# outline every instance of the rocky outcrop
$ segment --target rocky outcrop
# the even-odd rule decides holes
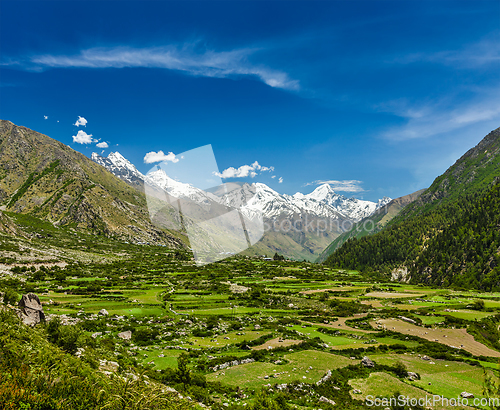
[[[361,362],[364,367],[373,368],[375,365],[375,363],[370,359],[366,356],[364,358],[363,356],[362,362]]]
[[[130,340],[132,336],[132,331],[128,330],[117,334],[117,338],[118,337],[125,340]]]
[[[28,325],[33,326],[45,320],[45,316],[44,314],[42,305],[39,298],[36,294],[32,293],[24,294],[18,304],[19,309],[17,312],[18,317],[21,319],[24,324]]]

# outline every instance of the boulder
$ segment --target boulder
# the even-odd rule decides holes
[[[364,356],[361,362],[364,367],[373,368],[375,365],[375,363],[370,359],[366,356]]]
[[[418,374],[414,372],[408,372],[407,375],[409,380],[411,381],[418,380],[419,378]]]
[[[459,395],[463,398],[469,399],[473,399],[474,397],[475,396],[471,393],[465,392],[465,391],[463,392]]]
[[[108,316],[109,314],[109,312],[105,309],[101,309],[98,314],[101,316]]]
[[[130,340],[132,336],[132,331],[128,330],[117,334],[117,338],[118,337],[125,340]]]
[[[27,294],[23,295],[21,299],[18,304],[19,309],[17,312],[18,317],[21,319],[24,324],[28,325],[33,326],[45,320],[45,316],[43,310],[43,308],[38,296],[32,292]]]

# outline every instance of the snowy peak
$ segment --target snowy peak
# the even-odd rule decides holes
[[[135,185],[139,184],[140,185],[144,182],[145,176],[137,170],[135,166],[118,152],[111,152],[107,158],[96,153],[92,153],[91,158],[93,161],[103,166],[116,176],[128,183]]]
[[[280,194],[265,184],[261,183],[245,184],[241,185],[232,183],[224,184],[218,192],[211,193],[172,179],[161,169],[150,171],[146,176],[139,172],[135,166],[118,152],[111,152],[107,158],[92,152],[92,160],[106,168],[111,172],[129,184],[142,186],[146,183],[163,189],[171,195],[177,198],[184,198],[201,203],[216,202],[239,209],[248,216],[262,213],[265,218],[272,218],[295,215],[312,214],[318,217],[334,219],[343,218],[358,221],[368,216],[392,200],[386,196],[376,203],[355,198],[348,198],[335,192],[329,184],[319,186],[307,195],[299,192],[293,195]]]

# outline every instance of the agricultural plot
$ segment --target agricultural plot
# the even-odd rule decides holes
[[[322,409],[326,405],[318,399],[323,395],[350,409],[362,409],[366,394],[379,395],[399,391],[407,395],[438,394],[454,397],[464,389],[482,398],[483,367],[497,375],[500,351],[495,348],[495,340],[478,339],[483,325],[491,332],[499,326],[500,295],[480,294],[483,305],[473,293],[387,282],[382,275],[372,278],[355,271],[337,271],[307,262],[274,261],[237,257],[199,268],[185,254],[157,256],[162,250],[146,247],[130,248],[123,244],[124,249],[116,249],[113,258],[102,257],[97,264],[89,257],[82,263],[50,266],[43,270],[39,265],[26,267],[16,289],[19,294],[30,291],[38,294],[50,322],[64,314],[62,325],[81,333],[78,343],[90,340],[89,345],[73,345],[72,356],[80,346],[95,356],[87,359],[97,364],[103,359],[117,363],[122,374],[132,369],[200,401],[216,410],[227,407],[233,410],[251,408],[255,395],[263,388],[269,397],[284,397],[292,409]],[[420,374],[421,379],[410,382],[407,377],[395,374],[397,362],[402,362],[407,370]],[[375,368],[366,368],[360,364],[365,355],[376,362]],[[332,376],[321,385],[315,384],[329,372]],[[474,327],[476,338],[464,329]],[[10,279],[4,279],[3,286],[12,287]],[[428,361],[419,358],[418,354],[430,356]],[[419,325],[401,320],[405,316]],[[72,252],[85,252],[77,246]],[[98,314],[104,308],[107,314]]]
[[[269,383],[289,383],[296,381],[310,383],[316,383],[329,370],[340,368],[352,364],[356,361],[344,357],[317,351],[306,350],[277,357],[274,363],[263,363],[257,362],[236,366],[208,375],[206,380],[223,382],[231,385],[252,388],[257,388]]]
[[[424,328],[396,319],[383,319],[371,325],[381,324],[386,329],[405,334],[417,336],[430,341],[435,341],[457,349],[463,349],[477,356],[481,356],[500,357],[500,352],[494,350],[487,347],[483,344],[476,341],[473,336],[466,332],[466,329],[430,328]]]

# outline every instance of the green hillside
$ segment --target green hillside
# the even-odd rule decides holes
[[[370,237],[352,238],[326,259],[325,263],[330,266],[371,270],[379,269],[388,273],[400,269],[404,276],[414,282],[421,282],[447,286],[471,287],[485,289],[499,289],[498,267],[500,244],[499,230],[500,222],[500,128],[489,133],[475,148],[470,150],[441,176],[415,201],[409,205],[380,232]]]
[[[159,229],[151,224],[144,195],[128,185],[88,158],[65,145],[47,136],[23,127],[19,127],[8,121],[0,120],[0,206],[5,211],[32,215],[49,222],[56,226],[65,226],[103,236],[112,237],[135,242],[142,241],[165,244],[172,247],[182,246],[181,242],[170,233]]]
[[[396,216],[400,213],[403,208],[418,198],[425,190],[420,190],[416,192],[393,200],[383,207],[378,209],[375,213],[363,219],[354,225],[352,229],[342,234],[333,241],[322,253],[316,262],[321,263],[325,261],[332,253],[343,245],[347,241],[352,238],[360,238],[365,236],[372,235],[380,231]]]

